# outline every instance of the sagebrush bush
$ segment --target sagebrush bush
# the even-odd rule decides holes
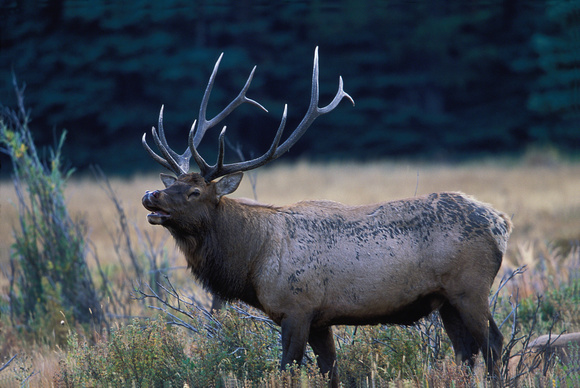
[[[270,372],[276,371],[279,367],[281,352],[280,333],[262,322],[257,322],[248,315],[243,314],[229,306],[215,314],[199,331],[205,335],[198,335],[192,345],[191,350],[192,367],[195,371],[198,378],[196,386],[202,386],[209,383],[220,373],[236,377],[241,380],[258,380],[266,376]]]
[[[349,386],[362,386],[378,383],[382,384],[399,379],[407,381],[422,381],[426,376],[426,372],[430,370],[444,359],[453,357],[453,352],[448,341],[438,314],[434,314],[412,326],[392,326],[386,325],[364,326],[348,326],[335,328],[340,380]]]
[[[185,344],[182,337],[178,336],[173,328],[168,326],[162,321],[158,319],[139,320],[135,318],[131,323],[114,328],[108,337],[103,337],[94,344],[90,344],[86,339],[81,339],[75,334],[71,334],[69,341],[70,350],[66,358],[61,363],[61,369],[55,380],[57,385],[69,387],[86,386],[127,386],[150,387],[183,387],[184,382],[190,382],[194,380],[193,371],[189,364],[189,358],[185,353]]]
[[[101,305],[85,260],[85,233],[82,222],[76,222],[69,216],[64,195],[64,187],[73,170],[62,167],[61,152],[65,137],[63,133],[55,150],[51,151],[49,160],[43,163],[37,151],[29,127],[29,117],[23,105],[23,88],[18,88],[14,81],[19,105],[17,111],[3,108],[0,113],[0,150],[10,157],[13,168],[13,181],[18,200],[19,219],[18,228],[14,230],[15,242],[12,247],[9,297],[13,323],[25,326],[29,333],[39,332],[38,338],[50,338],[62,311],[78,323],[95,322],[98,326],[103,320]],[[64,337],[55,339],[60,345]]]
[[[162,319],[134,320],[129,324],[114,328],[109,336],[101,338],[94,344],[71,333],[67,358],[63,360],[57,382],[68,387],[94,385],[113,386],[135,384],[140,387],[159,386],[183,386],[186,382],[190,387],[220,386],[227,380],[244,381],[256,381],[269,378],[269,373],[277,372],[279,364],[279,334],[264,324],[257,323],[229,308],[207,320],[201,312],[191,325],[198,331],[192,334],[167,325]]]

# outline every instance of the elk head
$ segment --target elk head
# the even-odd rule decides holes
[[[166,189],[147,192],[142,200],[144,207],[149,210],[148,221],[154,225],[161,225],[168,229],[185,255],[188,266],[205,287],[215,294],[213,306],[219,305],[222,299],[240,299],[259,308],[259,304],[254,290],[243,282],[248,278],[242,275],[249,267],[237,262],[225,264],[219,261],[240,253],[240,249],[251,250],[250,246],[231,243],[237,238],[245,242],[259,240],[248,236],[243,237],[237,230],[248,231],[255,230],[247,214],[241,214],[231,209],[237,200],[222,200],[223,196],[234,192],[240,184],[244,171],[257,168],[279,157],[290,149],[306,131],[317,117],[332,111],[344,97],[354,103],[352,99],[343,89],[343,81],[340,77],[338,91],[332,101],[325,107],[319,107],[319,86],[318,49],[315,49],[310,106],[301,122],[285,141],[281,142],[288,111],[285,105],[280,125],[268,151],[260,157],[251,160],[228,164],[224,164],[225,126],[220,133],[217,162],[211,167],[196,150],[207,130],[215,126],[240,105],[246,102],[267,111],[262,105],[246,96],[256,68],[252,70],[244,86],[236,98],[214,117],[208,120],[206,114],[209,98],[223,54],[217,60],[201,102],[198,118],[193,124],[189,133],[187,149],[180,155],[168,146],[163,127],[163,106],[160,111],[158,129],[152,127],[152,134],[161,156],[154,152],[146,142],[146,133],[142,139],[143,145],[154,160],[173,172],[175,176],[160,174]],[[189,163],[192,156],[199,168],[199,173],[189,173]]]
[[[152,136],[162,156],[154,152],[146,142],[146,133],[142,138],[142,143],[152,158],[163,166],[175,173],[177,177],[162,174],[161,178],[166,187],[166,190],[149,192],[143,197],[143,205],[152,212],[148,217],[149,223],[167,226],[180,223],[184,226],[196,219],[195,212],[202,210],[195,204],[217,205],[222,197],[236,190],[242,178],[242,172],[257,168],[279,157],[290,149],[306,131],[317,117],[332,111],[344,97],[354,104],[353,99],[344,91],[342,77],[340,77],[338,91],[332,101],[326,107],[319,107],[319,81],[318,48],[315,48],[310,106],[303,119],[287,139],[280,144],[287,118],[287,104],[284,109],[281,122],[271,145],[267,152],[255,159],[228,164],[224,164],[224,147],[226,129],[225,125],[219,136],[219,149],[216,163],[210,166],[196,150],[207,130],[213,127],[220,122],[242,103],[249,103],[267,111],[262,105],[246,96],[256,68],[252,70],[244,86],[236,98],[225,108],[213,118],[208,121],[206,114],[209,98],[223,53],[216,62],[201,103],[198,119],[194,121],[189,133],[188,147],[181,155],[172,150],[167,143],[163,126],[163,105],[159,114],[158,129],[152,127]],[[199,168],[200,173],[189,173],[189,163],[192,156]],[[217,182],[213,181],[220,177],[225,177]]]
[[[198,231],[203,223],[211,216],[210,209],[218,204],[222,196],[229,194],[236,190],[242,178],[243,172],[236,172],[228,175],[216,182],[207,182],[199,173],[181,174],[178,178],[165,174],[161,174],[161,178],[166,187],[165,190],[148,191],[142,200],[144,207],[151,212],[148,216],[149,224],[166,226],[169,230],[178,229],[191,233]]]

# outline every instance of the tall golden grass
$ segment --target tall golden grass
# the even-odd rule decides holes
[[[503,266],[513,268],[524,263],[532,266],[535,255],[529,251],[553,245],[567,251],[573,241],[580,241],[580,164],[559,162],[538,165],[519,161],[502,162],[486,161],[459,165],[395,162],[353,163],[349,162],[313,163],[303,161],[293,164],[279,164],[248,174],[255,174],[255,187],[247,175],[233,197],[257,198],[260,202],[281,205],[309,199],[329,199],[351,204],[360,204],[392,200],[440,191],[462,191],[490,204],[512,216],[515,227]],[[119,233],[118,212],[107,194],[94,178],[88,176],[73,178],[69,183],[66,192],[68,207],[73,219],[84,220],[92,251],[96,252],[103,266],[118,267],[119,256],[113,242]],[[141,206],[141,198],[145,191],[163,188],[156,173],[125,178],[111,178],[111,184],[128,218],[129,225],[149,234],[151,241],[163,247],[173,266],[184,266],[184,262],[164,228],[150,226],[146,220],[147,211]],[[9,266],[10,247],[13,242],[12,230],[17,227],[18,211],[15,206],[16,198],[11,181],[0,182],[0,210],[2,218],[0,225],[0,264],[5,271]],[[59,352],[39,345],[30,357],[30,368],[43,372],[32,383],[43,387],[51,382],[51,375],[57,368]],[[6,276],[0,276],[0,296],[7,299],[9,283]],[[193,285],[186,270],[178,269],[176,275]],[[142,241],[132,227],[133,243],[139,245]],[[19,349],[18,339],[14,339],[13,349]],[[89,265],[96,265],[89,257]],[[529,292],[538,292],[532,286]]]

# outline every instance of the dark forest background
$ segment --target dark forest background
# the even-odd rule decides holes
[[[180,152],[186,147],[187,135],[218,54],[225,53],[210,101],[209,114],[215,114],[237,95],[254,65],[259,65],[248,96],[261,102],[270,112],[243,105],[227,120],[229,141],[241,145],[246,155],[265,152],[278,126],[284,103],[289,103],[288,133],[300,120],[308,105],[314,47],[320,46],[321,105],[328,103],[336,91],[339,75],[343,75],[346,91],[356,100],[355,108],[345,101],[332,113],[320,118],[284,159],[303,157],[320,160],[346,158],[361,160],[402,157],[452,161],[492,155],[517,155],[533,147],[551,147],[574,156],[580,151],[580,1],[453,1],[435,0],[418,2],[365,0],[275,1],[224,0],[218,1],[65,1],[0,1],[0,104],[15,107],[12,74],[26,86],[26,105],[31,111],[31,127],[38,144],[51,145],[63,129],[68,131],[64,157],[79,170],[96,163],[112,174],[159,168],[142,149],[139,138],[156,123],[162,103],[169,143]],[[207,134],[200,150],[211,159],[217,147],[217,132]]]

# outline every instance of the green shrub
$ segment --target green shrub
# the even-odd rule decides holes
[[[281,352],[279,333],[267,324],[258,321],[255,316],[236,306],[230,306],[218,312],[203,325],[199,325],[202,321],[197,322],[199,333],[196,337],[192,346],[190,363],[196,377],[194,381],[194,386],[204,386],[216,384],[216,376],[228,376],[239,381],[249,380],[256,381],[279,369]]]
[[[93,344],[72,332],[69,337],[69,350],[65,359],[61,361],[60,370],[55,379],[56,385],[69,387],[86,386],[96,386],[183,387],[186,383],[191,387],[234,386],[287,386],[306,383],[312,386],[325,386],[326,381],[319,373],[314,360],[301,367],[295,366],[284,372],[279,371],[281,349],[278,331],[244,309],[234,306],[230,306],[210,317],[198,310],[190,323],[195,332],[189,332],[167,325],[161,318],[142,320],[135,319],[128,325],[119,325],[113,329],[108,337],[101,337]]]
[[[184,351],[184,340],[177,335],[175,330],[158,319],[153,319],[142,321],[135,319],[129,324],[120,326],[112,331],[109,338],[102,338],[92,345],[88,341],[79,339],[78,335],[72,334],[69,339],[70,350],[66,359],[61,362],[61,369],[56,379],[59,386],[73,387],[78,386],[122,386],[155,387],[183,387],[184,382],[189,382],[193,380],[193,371],[189,366],[189,360]]]
[[[447,355],[452,357],[452,352],[447,340],[443,332],[442,326],[436,315],[431,318],[423,320],[415,326],[411,327],[379,325],[373,326],[343,327],[337,332],[339,372],[340,380],[352,386],[364,386],[367,382],[388,381],[399,379],[418,381],[424,378],[425,372]],[[433,325],[425,324],[434,321],[439,324]]]
[[[324,386],[326,380],[318,372],[313,354],[309,351],[303,365],[282,372],[278,371],[281,353],[279,329],[256,311],[235,305],[230,305],[211,316],[192,304],[186,308],[181,303],[181,311],[174,310],[163,318],[170,318],[175,323],[186,322],[189,332],[164,324],[161,316],[154,320],[135,321],[113,329],[109,337],[101,339],[92,345],[86,341],[80,341],[76,335],[70,336],[70,349],[56,381],[64,386],[113,386],[134,384],[138,386],[183,386],[186,382],[190,387],[211,386],[225,387],[236,386],[284,387],[293,386]],[[340,381],[347,386],[386,386],[392,383],[414,386],[492,386],[478,366],[484,362],[480,355],[475,375],[461,365],[456,365],[450,343],[436,315],[410,327],[378,325],[374,326],[341,326],[335,328]],[[526,373],[513,381],[529,387],[552,381],[562,386],[576,377],[557,365],[544,376]],[[523,327],[523,318],[516,314],[518,331],[512,339],[506,332],[506,343],[514,341],[513,355],[529,333]],[[509,298],[499,297],[497,304],[497,321],[512,311]],[[553,294],[547,294],[551,301],[569,298],[569,286]],[[541,321],[541,309],[537,306],[524,315],[526,319]],[[504,332],[510,328],[508,323],[504,328]]]
[[[532,328],[533,323],[536,327],[533,329],[539,333],[544,334],[551,330],[562,331],[564,330],[573,331],[580,329],[580,278],[570,277],[567,282],[554,285],[542,295],[528,297],[519,301],[518,312],[519,319],[518,322],[522,328],[522,332],[528,333]]]
[[[50,158],[46,164],[39,158],[29,127],[29,117],[23,106],[23,88],[18,88],[14,82],[19,104],[18,110],[14,111],[4,108],[0,116],[0,150],[10,156],[13,168],[13,180],[18,199],[19,219],[19,228],[14,230],[15,240],[11,254],[10,305],[13,324],[27,327],[29,332],[41,332],[40,338],[49,336],[56,329],[54,323],[60,321],[63,312],[80,323],[94,322],[98,324],[103,320],[103,314],[85,260],[85,239],[82,223],[73,221],[68,213],[64,196],[64,187],[72,170],[63,169],[61,163],[61,152],[65,137],[64,132],[55,150],[50,153]]]

